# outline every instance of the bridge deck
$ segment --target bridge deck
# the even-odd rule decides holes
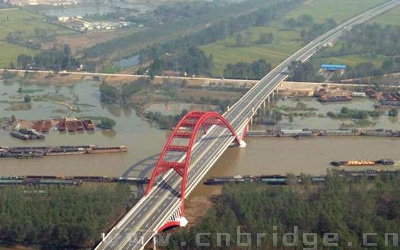
[[[180,199],[179,197],[181,177],[174,172],[169,171],[162,177],[163,179],[153,188],[148,196],[143,197],[106,237],[97,247],[98,250],[125,249],[142,249],[147,242],[156,234],[158,230],[180,206]],[[288,67],[292,61],[305,61],[323,47],[327,42],[340,36],[344,30],[348,29],[357,24],[362,23],[400,4],[400,0],[394,0],[386,3],[380,6],[359,15],[343,23],[334,29],[326,33],[314,40],[291,56],[273,70],[242,97],[224,116],[236,131],[241,131],[247,124],[249,120],[264,101],[287,76],[281,72],[286,72]],[[222,154],[229,146],[233,140],[233,138],[228,130],[221,127],[214,126],[205,136],[203,136],[193,149],[189,171],[186,195],[188,196]]]

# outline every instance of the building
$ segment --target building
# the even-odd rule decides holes
[[[330,64],[322,64],[321,67],[321,69],[331,71],[335,71],[344,70],[348,67],[346,65],[342,65]]]

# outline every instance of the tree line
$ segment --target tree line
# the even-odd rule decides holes
[[[271,71],[272,67],[268,62],[267,64],[265,60],[261,59],[260,60],[252,62],[252,63],[241,62],[234,64],[227,64],[224,70],[224,75],[226,78],[243,79],[254,79],[258,80],[262,78]]]
[[[337,80],[343,79],[356,78],[371,76],[378,76],[389,73],[398,72],[400,69],[400,46],[398,42],[400,38],[400,26],[383,26],[374,22],[373,24],[361,24],[356,26],[350,31],[345,34],[339,50],[334,51],[328,50],[323,51],[319,56],[323,58],[328,57],[333,57],[351,55],[362,55],[368,58],[376,58],[381,55],[385,57],[381,65],[376,65],[371,62],[362,62],[353,67],[348,67],[344,75],[336,76]]]
[[[121,87],[115,87],[108,84],[104,80],[101,85],[100,83],[99,89],[101,96],[102,101],[115,103],[118,104],[123,104],[129,102],[129,98],[131,95],[136,93],[150,86],[152,84],[151,83],[150,79],[146,78],[140,78],[130,83],[123,84]]]
[[[204,52],[199,49],[195,47],[191,47],[186,50],[180,51],[176,51],[176,54],[170,54],[159,57],[155,59],[152,63],[149,68],[149,74],[152,80],[156,75],[163,75],[163,71],[167,70],[172,71],[176,71],[181,72],[180,75],[184,75],[185,72],[188,75],[197,75],[201,74],[206,75],[210,75],[213,68],[213,58],[211,54],[208,58]]]
[[[70,48],[68,44],[64,44],[61,48],[56,46],[48,50],[43,50],[38,54],[33,57],[29,55],[23,54],[18,55],[17,60],[17,64],[19,68],[24,69],[32,68],[35,69],[47,69],[56,71],[76,69],[81,66],[79,60],[74,57],[73,56]]]
[[[7,42],[23,46],[34,50],[38,50],[42,48],[41,47],[42,43],[50,42],[54,42],[55,40],[56,32],[51,30],[39,28],[35,28],[33,33],[31,32],[26,32],[18,30],[17,31],[9,32],[7,36],[6,37]]]
[[[184,37],[146,48],[140,51],[140,61],[142,62],[160,57],[166,53],[173,53],[176,51],[184,50],[189,47],[203,45],[212,43],[234,34],[240,31],[245,30],[253,26],[263,26],[267,24],[272,20],[279,17],[284,13],[297,6],[301,3],[301,1],[291,0],[282,0],[278,1],[273,1],[266,4],[269,5],[252,12],[220,22],[207,28]],[[268,37],[269,33],[262,40],[266,39],[268,43],[274,37]]]
[[[261,184],[235,184],[224,186],[222,194],[215,199],[213,206],[199,223],[189,229],[184,229],[170,237],[167,249],[202,249],[196,243],[196,234],[203,233],[200,237],[201,243],[210,243],[209,249],[289,249],[283,245],[283,233],[298,233],[298,244],[291,247],[291,249],[363,249],[363,233],[377,233],[368,237],[368,242],[378,244],[370,249],[394,249],[395,239],[391,236],[386,237],[388,232],[398,234],[400,230],[400,188],[398,184],[399,174],[381,174],[373,181],[364,176],[355,182],[331,173],[325,184],[310,185],[310,179],[305,176],[301,177],[301,186],[293,179],[288,186],[268,186]],[[335,241],[339,247],[331,247],[323,245],[323,237],[329,233],[337,233],[338,237]],[[238,235],[238,226],[241,234],[250,234],[251,246],[238,246],[237,242],[238,236],[242,242],[248,242],[245,237]],[[229,239],[224,234],[220,239],[220,245],[217,244],[217,233],[229,233]],[[295,235],[291,235],[287,242],[293,242]],[[305,233],[312,234],[307,239],[303,238]],[[182,247],[180,242],[186,242],[186,246]],[[261,233],[265,234],[260,238],[256,235]],[[352,248],[348,247],[348,242],[352,242]],[[293,177],[289,175],[289,181]]]

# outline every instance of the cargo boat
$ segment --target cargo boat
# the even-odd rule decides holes
[[[43,121],[43,126],[42,124],[41,132],[48,133],[46,132],[50,132],[49,131],[52,126],[51,122],[50,120],[47,120]]]
[[[41,131],[43,123],[43,121],[36,121],[32,127],[34,129],[37,131]]]
[[[236,175],[238,176],[224,177],[213,177],[209,179],[208,179],[203,183],[206,185],[220,185],[230,183],[250,182],[254,181],[252,176],[246,176]]]
[[[73,124],[75,127],[77,131],[83,131],[84,128],[82,123],[80,123],[82,122],[78,120],[74,120],[73,123]]]
[[[88,130],[94,130],[94,126],[93,122],[89,119],[85,119],[80,122],[82,122],[85,129]]]
[[[57,125],[57,130],[61,132],[67,131],[66,130],[66,124],[65,120],[60,120]]]
[[[353,99],[349,96],[321,96],[318,100],[321,102],[339,102],[346,101],[350,101]]]
[[[28,140],[30,138],[29,135],[23,134],[19,132],[15,131],[11,131],[10,134],[12,136],[16,138],[24,140]]]
[[[22,153],[15,156],[14,157],[18,159],[23,159],[38,158],[42,158],[44,157],[44,153],[42,152],[31,152],[29,153]]]
[[[125,146],[121,146],[117,147],[93,147],[87,148],[87,153],[91,154],[104,153],[113,153],[126,152],[127,150]]]
[[[30,129],[26,130],[27,129],[21,129],[19,132],[25,135],[28,135],[29,137],[29,139],[44,139],[45,137],[45,136],[34,129]]]
[[[70,120],[66,121],[66,127],[69,133],[70,132],[75,132],[76,130],[76,128],[74,122]]]
[[[83,148],[54,148],[50,149],[44,154],[50,156],[67,155],[85,154],[86,152],[87,151]]]
[[[390,159],[379,159],[381,160],[372,161],[368,160],[354,161],[332,161],[330,164],[337,167],[348,166],[366,166],[385,165],[394,165],[394,161]]]

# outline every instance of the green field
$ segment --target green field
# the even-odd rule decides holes
[[[384,0],[309,0],[299,8],[293,11],[286,16],[287,19],[291,17],[295,18],[301,15],[311,15],[316,22],[322,22],[328,18],[334,18],[338,24],[340,23],[366,10],[385,2]]]
[[[388,12],[383,14],[384,15],[379,16],[371,21],[371,23],[374,22],[381,23],[379,24],[386,25],[400,25],[400,7],[398,7]]]
[[[215,43],[200,47],[208,55],[212,54],[213,55],[215,67],[214,72],[216,76],[221,75],[222,71],[226,64],[231,63],[231,64],[241,62],[251,62],[259,59],[263,59],[275,66],[281,62],[283,57],[284,59],[296,51],[301,47],[299,39],[300,39],[299,32],[295,31],[279,30],[281,29],[270,27],[254,27],[244,32],[242,32],[243,36],[247,36],[247,32],[251,32],[251,36],[253,45],[246,47],[239,47],[235,46],[235,36],[228,37],[227,41],[222,40]],[[261,33],[274,33],[275,37],[272,44],[265,45],[256,43]]]
[[[0,55],[0,67],[4,67],[9,65],[10,62],[16,63],[16,59],[18,55],[26,52],[26,54],[31,55],[35,55],[36,51],[28,49],[27,48],[25,52],[25,48],[17,45],[11,44],[3,40],[4,41],[0,41],[0,48],[1,46]]]
[[[234,47],[236,34],[227,38],[227,41],[222,40],[200,47],[207,55],[213,54],[215,68],[213,74],[216,76],[222,76],[224,66],[229,63],[250,62],[260,59],[264,59],[273,66],[277,65],[301,47],[300,34],[301,29],[297,29],[290,31],[282,29],[284,20],[291,17],[296,18],[301,15],[307,14],[312,16],[316,22],[322,22],[328,18],[333,18],[339,23],[344,21],[364,11],[384,2],[384,0],[309,0],[297,9],[292,11],[280,20],[271,24],[269,27],[255,27],[241,32],[244,37],[249,30],[252,36],[253,45],[246,47]],[[362,56],[352,55],[348,56],[331,58],[325,58],[326,62],[346,64],[350,66],[354,66],[358,63],[367,61],[371,61],[379,67],[384,58],[366,58]],[[275,39],[273,44],[265,45],[256,45],[255,43],[258,39],[261,33],[268,33],[270,32],[274,33]],[[395,9],[397,10],[379,17],[394,24],[396,19],[400,19],[400,8]]]
[[[360,63],[369,62],[373,63],[375,66],[380,68],[384,59],[384,57],[383,56],[373,57],[362,55],[345,55],[347,56],[336,57],[322,58],[316,57],[311,59],[311,61],[319,65],[320,64],[343,64],[348,66],[353,67]]]
[[[0,54],[0,67],[8,66],[10,62],[16,63],[17,56],[22,53],[25,53],[25,47],[8,43],[6,40],[6,38],[9,32],[19,31],[30,32],[34,32],[35,28],[39,28],[54,31],[58,34],[75,34],[76,32],[71,30],[47,23],[43,21],[44,16],[26,11],[18,9],[7,9],[3,10],[0,10],[0,43],[1,47]],[[26,51],[27,54],[34,55],[36,51],[28,49]]]

